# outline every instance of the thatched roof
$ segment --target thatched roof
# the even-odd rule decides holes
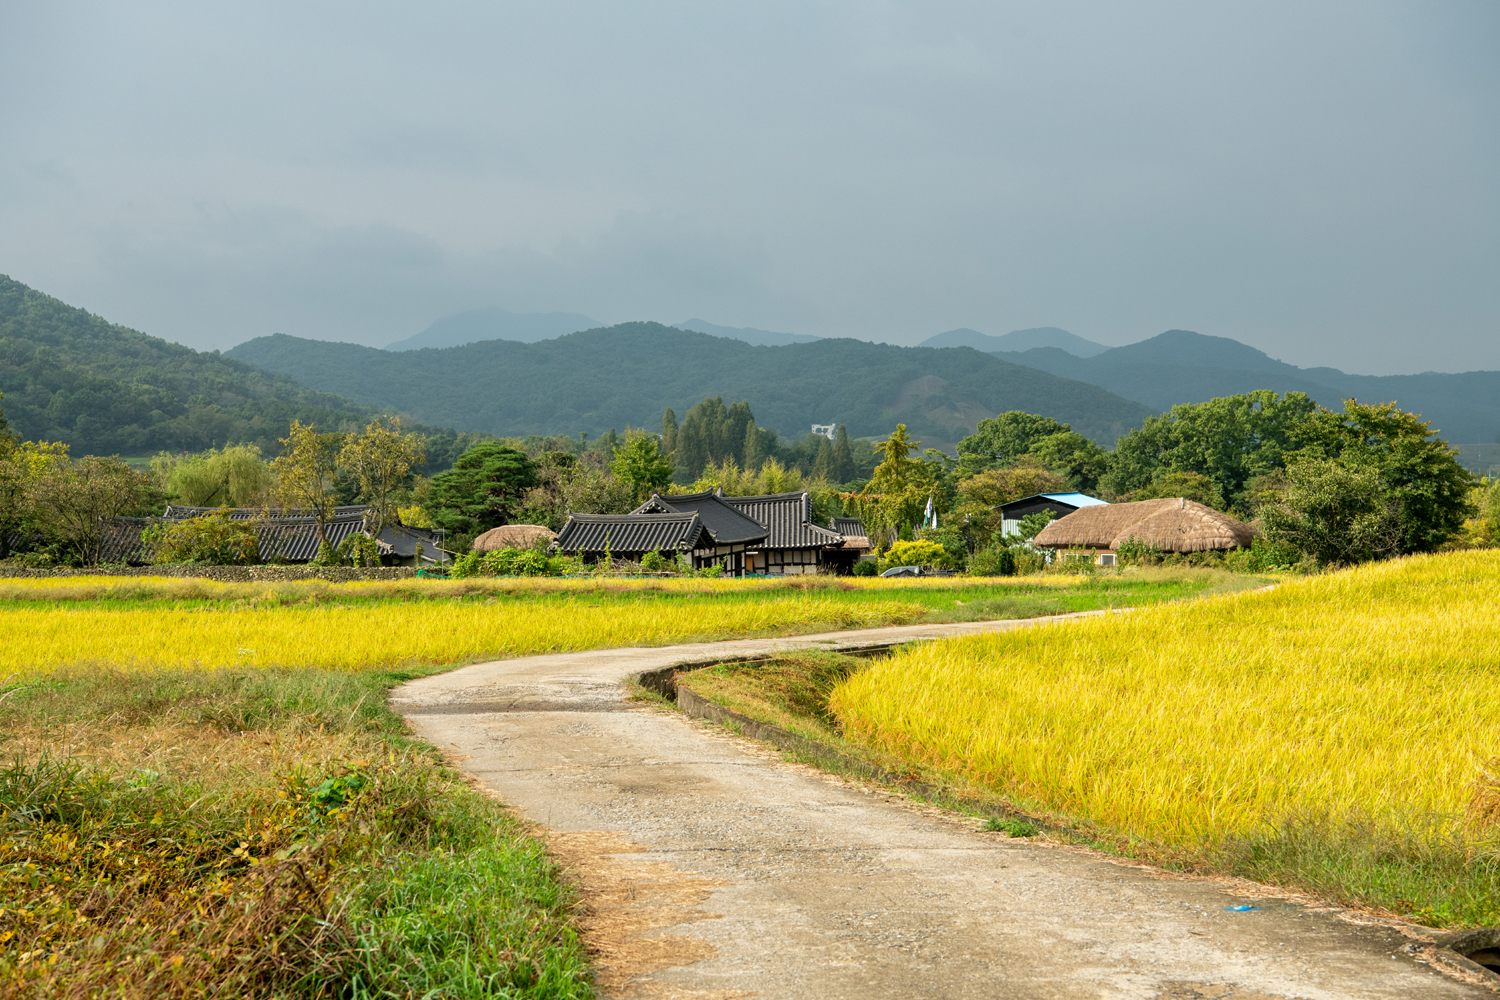
[[[1186,552],[1229,549],[1249,545],[1256,534],[1255,530],[1224,513],[1185,498],[1164,498],[1081,508],[1055,521],[1036,536],[1035,544],[1046,547],[1118,548],[1131,538],[1167,552]]]
[[[505,548],[530,548],[539,538],[550,544],[557,537],[556,533],[544,526],[515,524],[497,527],[484,532],[475,539],[473,546],[474,551],[483,552]]]

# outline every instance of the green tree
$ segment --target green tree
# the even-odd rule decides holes
[[[55,465],[68,463],[68,446],[60,442],[54,443],[22,442],[11,444],[0,451],[0,559],[10,555],[9,540],[12,535],[23,533],[30,520],[29,489],[32,481]]]
[[[281,508],[307,510],[315,520],[321,560],[322,550],[328,547],[326,524],[333,515],[337,502],[334,488],[338,435],[320,435],[313,424],[305,425],[294,419],[290,426],[288,437],[279,439],[284,452],[270,464],[275,480],[270,493],[273,503]]]
[[[399,490],[407,484],[413,468],[425,460],[424,440],[417,434],[403,433],[400,417],[380,418],[368,424],[363,433],[348,437],[339,453],[337,463],[357,484],[357,499],[369,505],[366,526],[372,538],[378,539],[386,526],[397,519],[396,509]]]
[[[160,491],[147,476],[135,472],[118,459],[89,456],[77,462],[63,461],[50,462],[27,483],[26,499],[30,520],[50,536],[64,543],[85,566],[97,566],[100,560],[106,533],[114,517],[145,514],[161,499]]]
[[[674,411],[671,407],[667,407],[664,412],[662,424],[662,435],[661,450],[669,459],[673,457],[677,449],[679,428],[677,419]]]
[[[1322,412],[1317,415],[1315,440],[1308,452],[1338,458],[1345,466],[1354,469],[1371,468],[1378,472],[1384,493],[1399,511],[1401,527],[1400,552],[1431,552],[1459,533],[1472,511],[1468,494],[1475,478],[1460,464],[1455,449],[1440,439],[1419,416],[1400,410],[1396,403],[1364,404],[1346,399],[1343,413]]]
[[[1320,434],[1314,419],[1319,407],[1305,394],[1292,392],[1282,396],[1271,390],[1258,390],[1247,394],[1218,398],[1203,403],[1175,405],[1168,414],[1147,418],[1143,426],[1119,439],[1110,470],[1101,478],[1101,485],[1119,496],[1146,488],[1163,472],[1192,472],[1208,477],[1229,504],[1243,508],[1248,482],[1282,466],[1287,455],[1315,441]]]
[[[1306,456],[1293,460],[1286,469],[1284,487],[1259,500],[1259,510],[1266,537],[1274,544],[1289,546],[1307,558],[1325,566],[1349,565],[1398,552],[1402,542],[1402,517],[1400,507],[1388,494],[1378,469],[1370,465],[1351,467],[1336,459]]]
[[[813,478],[823,482],[835,482],[834,444],[824,436],[820,443],[813,469]]]
[[[1185,498],[1221,511],[1227,510],[1227,505],[1215,482],[1196,472],[1160,472],[1150,485],[1129,495],[1129,499],[1133,501],[1162,498]]]
[[[888,493],[900,493],[915,485],[923,485],[917,481],[921,476],[922,463],[910,457],[910,453],[920,449],[921,442],[912,440],[909,436],[906,424],[899,424],[888,439],[877,444],[875,449],[883,456],[881,462],[876,468],[870,486],[872,490]]]
[[[957,449],[963,474],[970,474],[999,465],[1007,465],[1020,456],[1029,452],[1042,439],[1071,432],[1071,427],[1054,419],[1014,409],[979,421],[975,433],[960,440]]]
[[[833,467],[829,480],[836,483],[847,483],[855,477],[856,467],[846,425],[840,424],[837,429],[836,436],[833,446]]]
[[[183,504],[202,507],[247,507],[263,499],[272,482],[272,474],[258,447],[252,444],[244,444],[182,457],[161,453],[151,460],[151,468],[168,493]]]
[[[638,498],[644,499],[655,491],[659,491],[672,481],[673,466],[661,451],[655,436],[641,430],[628,430],[626,443],[615,451],[610,470],[616,478],[630,484]]]
[[[743,467],[748,471],[756,471],[762,466],[769,456],[762,431],[752,422],[747,425],[742,449],[743,459]]]
[[[430,515],[437,524],[456,535],[474,536],[492,528],[511,523],[512,515],[522,507],[528,492],[539,484],[534,464],[524,452],[496,442],[484,442],[463,453],[451,469],[432,478],[427,507]]]
[[[1043,465],[1066,475],[1074,489],[1087,493],[1095,491],[1101,480],[1109,472],[1112,456],[1091,440],[1073,431],[1064,431],[1041,438],[1033,442],[1026,454],[1033,456]]]
[[[698,476],[706,465],[732,458],[740,465],[744,464],[744,445],[748,428],[755,423],[747,400],[726,407],[721,397],[712,397],[697,404],[687,412],[678,433],[676,472],[679,481],[690,482]]]

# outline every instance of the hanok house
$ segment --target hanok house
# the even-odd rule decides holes
[[[558,537],[558,548],[593,562],[603,557],[607,541],[610,554],[636,561],[652,550],[672,558],[679,553],[690,556],[694,569],[719,564],[729,576],[756,573],[775,575],[801,575],[837,567],[845,539],[839,532],[811,523],[811,499],[804,493],[729,498],[717,491],[665,496],[656,495],[628,515],[572,515]]]
[[[719,564],[729,575],[742,575],[744,571],[744,554],[749,543],[765,538],[765,529],[751,522],[753,529],[726,518],[718,511],[712,527],[697,509],[683,512],[637,513],[618,515],[572,514],[558,534],[556,545],[559,550],[592,563],[615,558],[638,562],[650,553],[658,553],[671,560],[681,555],[689,557],[694,569]],[[749,520],[735,514],[739,521]]]
[[[789,575],[812,574],[829,568],[847,571],[858,556],[854,552],[847,560],[842,552],[847,540],[838,532],[812,523],[810,494],[801,492],[745,497],[722,497],[723,501],[767,528],[768,534],[764,542],[746,552],[746,572],[770,575]],[[679,498],[673,497],[667,500],[674,505]]]
[[[839,549],[830,551],[826,554],[840,572],[849,572],[857,561],[876,559],[874,547],[860,518],[835,518],[831,520],[832,529],[842,537],[843,545]]]
[[[1103,505],[1108,506],[1108,502],[1085,494],[1074,492],[1069,493],[1037,494],[1003,504],[991,509],[1000,510],[1002,519],[1001,535],[1019,533],[1021,520],[1030,515],[1050,511],[1056,520],[1085,507]]]
[[[1213,550],[1227,550],[1250,545],[1256,534],[1254,529],[1232,517],[1200,503],[1179,497],[1082,507],[1050,524],[1032,540],[1037,546],[1055,549],[1085,550],[1088,558],[1102,565],[1115,565],[1120,546],[1132,540],[1167,553],[1185,553]]]
[[[231,508],[229,520],[255,522],[261,562],[307,563],[315,559],[319,548],[316,517],[304,509],[268,510],[260,508]],[[152,525],[217,514],[220,508],[168,505],[162,518],[114,518],[106,535],[102,559],[106,562],[140,565],[149,563],[151,556],[141,538],[143,531]],[[446,533],[441,529],[425,529],[398,523],[385,526],[376,542],[384,565],[416,565],[419,550],[421,565],[445,565],[452,560],[440,547]],[[367,505],[339,506],[324,524],[324,537],[334,547],[356,533],[369,534],[365,527]]]

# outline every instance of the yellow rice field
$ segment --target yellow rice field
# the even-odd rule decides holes
[[[1283,584],[1276,588],[1013,632],[936,642],[902,653],[850,678],[835,691],[831,705],[851,737],[950,770],[1045,807],[1168,844],[1201,845],[1291,819],[1350,818],[1398,825],[1432,821],[1460,833],[1466,812],[1500,750],[1500,570],[1493,552],[1467,552],[1405,559]]]
[[[274,666],[358,671],[417,664],[444,665],[498,657],[620,646],[661,644],[701,637],[804,631],[811,627],[860,628],[910,620],[925,610],[922,606],[900,601],[838,602],[811,593],[755,602],[700,600],[609,602],[590,607],[587,596],[541,601],[441,601],[385,602],[377,605],[111,608],[82,607],[0,609],[0,676],[24,679],[63,667],[96,663],[136,669]]]

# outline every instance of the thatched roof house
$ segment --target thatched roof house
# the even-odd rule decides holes
[[[479,535],[473,542],[473,551],[484,552],[505,548],[530,548],[540,540],[550,545],[557,537],[557,533],[544,526],[516,524],[496,527]]]
[[[1166,498],[1133,502],[1082,507],[1050,524],[1034,538],[1034,545],[1051,548],[1117,549],[1131,538],[1166,552],[1183,553],[1210,550],[1225,550],[1249,545],[1257,533],[1251,527],[1217,510],[1184,498]]]

